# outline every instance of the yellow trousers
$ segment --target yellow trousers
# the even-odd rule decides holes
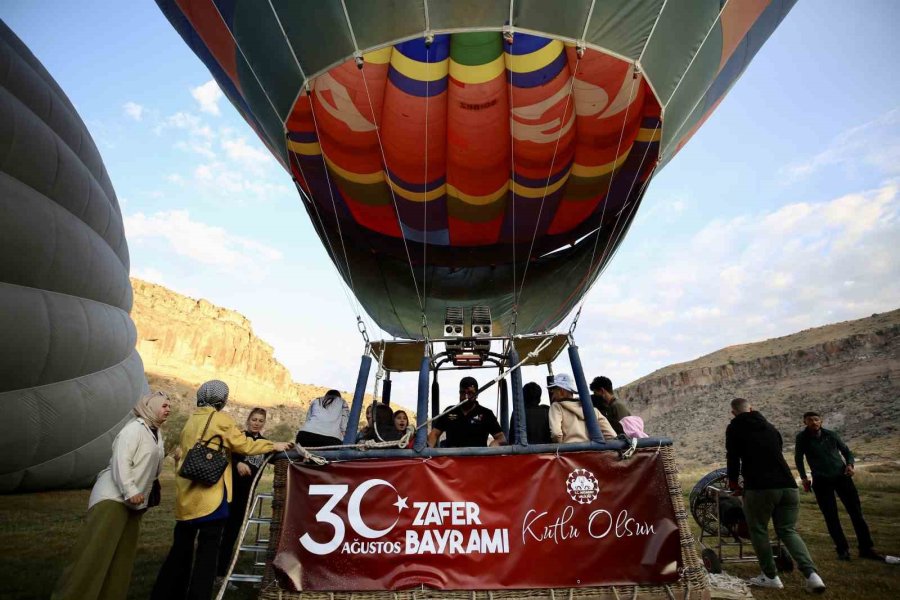
[[[121,600],[127,597],[137,546],[143,512],[130,509],[122,503],[111,500],[103,500],[91,507],[74,549],[71,560],[63,572],[52,595],[52,600]]]

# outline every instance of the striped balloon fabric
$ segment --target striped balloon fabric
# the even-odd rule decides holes
[[[441,323],[446,307],[489,306],[497,334],[552,330],[575,308],[611,259],[632,222],[651,178],[699,129],[793,5],[794,0],[648,0],[539,2],[530,0],[273,0],[261,3],[214,0],[156,0],[174,27],[209,69],[226,95],[293,177],[316,232],[348,287],[379,326],[396,337],[422,338],[424,323]]]
[[[330,211],[332,198],[339,202],[359,225],[388,236],[443,246],[476,246],[530,242],[536,236],[573,234],[599,207],[609,191],[612,173],[620,171],[631,153],[643,158],[620,177],[639,189],[655,163],[659,138],[659,107],[640,75],[629,64],[590,49],[579,60],[574,45],[526,34],[517,35],[514,44],[507,44],[499,31],[436,36],[430,47],[422,40],[410,41],[364,55],[366,67],[359,70],[352,59],[316,78],[309,92],[300,95],[288,120],[288,147],[295,176],[323,211]],[[622,123],[626,111],[630,113],[623,133]]]

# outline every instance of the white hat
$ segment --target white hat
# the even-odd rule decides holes
[[[569,374],[561,373],[553,376],[553,384],[549,388],[557,387],[569,391],[573,393],[577,393],[577,388],[573,379]]]

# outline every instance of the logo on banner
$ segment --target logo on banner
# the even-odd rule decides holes
[[[569,495],[574,501],[580,504],[589,504],[595,500],[598,496],[599,490],[599,482],[592,472],[585,469],[576,469],[569,474],[566,483],[566,488]]]
[[[332,535],[325,539],[316,539],[307,532],[298,540],[303,548],[316,555],[325,555],[338,551],[343,554],[509,554],[509,530],[505,528],[488,528],[483,526],[480,515],[480,505],[470,501],[408,502],[389,481],[381,479],[371,479],[363,482],[351,491],[350,486],[342,484],[323,485],[315,484],[309,486],[309,496],[325,496],[329,498],[314,516],[316,522],[328,525]],[[397,509],[397,515],[389,525],[380,529],[373,528],[364,520],[361,509],[365,495],[377,488],[388,488],[390,497],[397,497],[392,506]],[[402,521],[410,522],[404,528],[402,541],[395,539],[384,540]],[[334,510],[349,493],[346,523]],[[352,532],[347,532],[347,524]]]

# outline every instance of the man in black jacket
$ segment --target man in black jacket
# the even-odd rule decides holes
[[[528,444],[546,444],[551,443],[549,420],[549,406],[540,403],[542,392],[540,385],[534,382],[531,382],[523,386],[523,393],[525,408],[525,418]]]
[[[609,422],[617,435],[624,435],[624,430],[621,424],[621,419],[632,415],[629,410],[620,400],[616,398],[613,392],[613,386],[610,378],[603,376],[598,376],[593,379],[590,385],[592,403]]]
[[[799,496],[795,480],[783,456],[781,433],[758,412],[753,410],[749,400],[736,397],[731,403],[732,420],[726,430],[727,472],[730,488],[738,495],[743,493],[745,514],[750,536],[762,574],[749,580],[750,585],[779,589],[783,588],[774,560],[768,530],[768,521],[772,519],[776,534],[794,559],[805,578],[804,589],[809,592],[820,593],[825,591],[825,585],[818,573],[804,542],[795,529],[799,508]],[[743,476],[743,489],[739,484],[739,476]]]
[[[834,542],[839,560],[850,560],[849,545],[840,523],[835,495],[840,498],[851,520],[856,534],[860,557],[881,561],[885,557],[876,551],[868,526],[863,516],[859,496],[852,479],[854,471],[854,458],[852,453],[837,433],[822,427],[822,418],[817,412],[806,412],[804,416],[805,429],[796,436],[795,463],[802,480],[805,491],[813,490],[819,507],[825,519],[828,531]],[[804,462],[804,456],[809,464],[813,477],[812,483],[808,480]]]

